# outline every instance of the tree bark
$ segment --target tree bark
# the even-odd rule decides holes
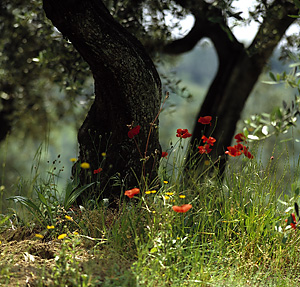
[[[0,142],[4,141],[6,137],[10,132],[12,128],[11,119],[10,117],[14,110],[13,107],[13,100],[11,99],[1,99],[2,110],[0,112],[0,123],[1,127],[0,132]]]
[[[191,144],[192,149],[187,159],[188,164],[187,167],[202,169],[200,162],[203,157],[199,154],[197,155],[193,165],[190,164],[191,156],[197,154],[197,146],[199,145],[203,131],[203,126],[196,121],[201,116],[211,116],[217,120],[216,124],[205,128],[206,136],[211,136],[216,137],[217,141],[210,155],[213,161],[217,162],[221,173],[224,172],[226,160],[224,153],[228,145],[230,145],[236,129],[236,125],[246,102],[265,65],[287,29],[295,20],[288,15],[297,15],[297,10],[294,4],[284,0],[276,0],[268,9],[257,34],[251,45],[247,48],[237,41],[226,24],[225,19],[217,22],[209,22],[207,13],[213,13],[216,18],[222,15],[218,9],[213,7],[208,4],[204,4],[201,11],[191,8],[192,12],[196,17],[195,25],[187,36],[182,39],[174,41],[165,47],[165,52],[175,54],[191,50],[202,37],[209,37],[212,41],[216,49],[219,61],[219,65],[217,73],[210,87],[196,119]]]
[[[148,177],[148,183],[156,178],[161,149],[160,147],[157,128],[151,124],[159,112],[161,97],[161,82],[154,65],[139,41],[114,20],[104,5],[101,0],[67,0],[63,1],[55,0],[44,0],[44,9],[47,16],[65,37],[69,39],[91,68],[95,83],[95,99],[82,126],[78,133],[78,140],[80,149],[79,162],[89,162],[91,167],[89,171],[81,170],[81,182],[101,181],[97,187],[97,193],[109,198],[119,197],[122,187],[111,188],[115,183],[112,178],[119,179],[118,183],[130,188],[145,184],[141,176]],[[140,133],[133,139],[128,138],[128,125],[141,125]],[[99,173],[94,175],[92,171],[99,168],[103,170]],[[150,128],[152,132],[148,140]],[[101,155],[106,152],[106,156]]]
[[[5,140],[7,135],[11,132],[12,128],[12,119],[15,108],[14,106],[14,102],[15,100],[13,96],[14,90],[14,86],[8,83],[4,83],[0,80],[0,87],[1,87],[0,91],[2,91],[2,95],[0,99],[0,104],[2,108],[1,110],[0,108],[0,127],[1,125],[0,134],[0,142],[4,141]]]

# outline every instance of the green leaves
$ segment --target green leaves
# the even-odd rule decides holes
[[[294,0],[294,5],[295,3],[296,7],[300,9],[300,1],[298,0]]]
[[[276,135],[287,132],[290,127],[296,125],[297,118],[300,114],[299,109],[299,103],[300,97],[296,97],[289,107],[285,101],[283,101],[283,107],[278,107],[274,109],[272,113],[265,113],[249,116],[251,117],[243,122],[247,125],[245,129],[252,132],[248,135],[248,139],[253,140],[261,140],[269,137],[273,135]]]
[[[68,210],[71,206],[81,194],[82,192],[86,190],[90,187],[95,184],[94,182],[83,186],[78,188],[79,187],[74,187],[73,182],[69,182],[66,187],[65,191],[64,206],[65,210]]]
[[[56,122],[64,116],[68,116],[76,112],[76,101],[84,95],[88,98],[92,93],[85,82],[91,76],[87,64],[71,44],[66,42],[61,35],[46,18],[41,0],[23,2],[19,0],[10,1],[4,0],[0,4],[0,30],[1,34],[0,45],[0,70],[1,74],[0,91],[0,111],[7,110],[10,125],[15,127],[23,137],[32,137],[43,138],[50,120]],[[64,89],[64,93],[58,93],[59,89]],[[32,114],[29,118],[28,113]]]
[[[38,220],[41,225],[45,227],[47,226],[47,222],[46,218],[41,211],[38,205],[37,205],[32,201],[26,197],[22,196],[13,196],[8,198],[7,199],[7,200],[11,200],[15,202],[16,203],[18,203],[27,208],[28,211]]]
[[[95,184],[94,182],[80,187],[78,187],[78,182],[74,180],[75,181],[69,181],[64,191],[64,195],[63,199],[57,196],[57,190],[54,188],[50,188],[48,183],[37,184],[36,177],[33,182],[32,187],[35,191],[37,196],[36,200],[34,201],[24,196],[13,196],[6,199],[10,200],[25,207],[43,227],[47,228],[47,225],[54,225],[56,220],[58,216],[59,210],[67,211],[76,200],[80,194]]]
[[[300,99],[299,95],[295,96],[295,100],[291,102],[290,106],[283,100],[282,107],[278,107],[274,109],[272,113],[263,113],[259,115],[253,115],[244,122],[249,130],[253,130],[252,134],[247,137],[251,140],[257,140],[264,139],[272,135],[276,134],[285,133],[292,126],[296,125],[297,118],[300,114],[299,107]],[[264,83],[269,84],[274,84],[285,83],[292,88],[298,88],[298,94],[300,94],[300,73],[298,72],[300,65],[300,58],[290,55],[291,59],[295,62],[293,64],[289,65],[290,71],[289,73],[285,72],[276,75],[270,71],[269,74],[271,81],[263,81]],[[299,9],[300,5],[300,0],[295,0],[295,4]]]

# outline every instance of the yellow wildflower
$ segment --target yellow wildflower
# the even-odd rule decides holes
[[[170,197],[168,196],[164,196],[164,199],[168,200]]]
[[[106,152],[104,152],[101,154],[103,158],[104,157],[106,156]]]
[[[70,220],[68,221],[73,221],[73,218],[67,215],[65,215],[65,219]]]
[[[152,192],[153,194],[157,192],[156,190],[151,190],[151,194]]]
[[[80,234],[76,231],[74,231],[73,233],[74,235],[78,235]]]
[[[168,184],[168,181],[163,181],[163,183]]]
[[[178,196],[183,199],[187,196],[184,195],[180,195]]]
[[[166,195],[172,196],[174,193],[175,192],[166,192]]]
[[[48,224],[47,229],[54,229],[55,227],[53,225],[49,226]]]
[[[145,194],[151,194],[151,191],[146,191]]]
[[[58,239],[63,239],[68,235],[66,234],[62,234],[58,236]]]
[[[44,238],[44,236],[40,234],[35,234],[35,237],[42,239]]]
[[[72,162],[76,162],[78,160],[75,158],[70,158],[71,163]]]
[[[81,168],[85,169],[89,169],[90,168],[90,164],[86,162],[82,162],[84,163],[81,163],[80,167],[81,165]]]

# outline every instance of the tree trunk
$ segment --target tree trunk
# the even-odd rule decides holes
[[[236,125],[240,117],[246,102],[262,71],[282,37],[287,29],[294,21],[289,15],[298,13],[296,7],[292,4],[285,1],[274,1],[274,5],[269,9],[261,26],[252,44],[247,48],[236,50],[237,45],[231,44],[230,53],[223,53],[224,49],[224,45],[212,37],[214,43],[219,57],[219,68],[216,76],[209,90],[197,117],[209,115],[217,119],[217,123],[210,128],[207,132],[217,139],[218,143],[215,148],[211,158],[218,163],[221,173],[224,171],[226,160],[224,154],[226,148],[230,145],[236,129]],[[200,138],[202,128],[200,124],[196,124],[193,133],[192,144],[195,144]]]
[[[268,9],[257,34],[251,45],[247,48],[238,42],[227,26],[225,19],[221,21],[222,15],[221,11],[206,3],[202,3],[202,10],[197,7],[192,7],[191,11],[194,15],[196,19],[194,27],[187,36],[182,39],[175,41],[165,47],[164,51],[167,53],[176,54],[185,52],[192,49],[202,37],[208,37],[212,40],[217,52],[219,60],[219,64],[218,71],[210,87],[196,119],[191,144],[192,148],[187,158],[187,170],[198,168],[201,174],[203,156],[197,153],[203,130],[203,126],[196,121],[201,116],[211,116],[217,120],[216,125],[206,127],[205,132],[207,137],[212,136],[218,139],[210,155],[212,160],[217,163],[222,174],[225,168],[226,159],[224,153],[228,145],[230,145],[236,129],[236,125],[239,120],[245,104],[253,88],[272,53],[287,29],[295,20],[288,15],[297,15],[297,10],[294,4],[284,0],[275,0]],[[208,16],[212,14],[220,20],[217,22],[210,22]],[[177,0],[182,5],[186,2]],[[193,165],[191,163],[193,157]]]
[[[123,183],[127,188],[136,187],[145,184],[143,177],[149,177],[148,184],[156,178],[161,151],[158,136],[158,130],[152,123],[159,112],[161,97],[161,82],[154,65],[139,41],[129,33],[113,19],[109,12],[100,0],[67,0],[63,1],[55,0],[44,0],[44,9],[47,16],[66,38],[70,40],[91,68],[95,83],[95,99],[82,126],[79,131],[78,136],[80,151],[79,162],[88,162],[91,166],[89,170],[81,170],[81,184],[101,179],[96,191],[104,197],[112,198],[120,196],[121,186],[111,187],[116,184],[111,178],[118,179],[118,184]],[[140,133],[132,139],[128,137],[128,132],[131,125],[141,125]],[[92,171],[102,168],[101,172],[96,174]],[[151,129],[150,139],[147,138]]]
[[[12,117],[14,110],[14,97],[12,96],[13,92],[13,87],[12,85],[5,83],[7,84],[0,83],[1,89],[2,92],[3,90],[3,94],[0,100],[0,104],[2,108],[0,111],[0,127],[1,125],[0,134],[0,142],[4,141],[5,140],[7,135],[11,132],[12,126]]]

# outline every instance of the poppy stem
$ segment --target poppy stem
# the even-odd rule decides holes
[[[160,109],[155,118],[150,124],[150,127],[147,140],[145,150],[144,155],[145,159],[146,157],[147,152],[150,139],[150,134],[151,136],[152,129],[160,114],[166,101],[169,97],[169,92],[166,92],[166,95]]]
[[[143,158],[141,151],[137,142],[135,138],[133,138],[133,139],[135,143],[141,158]]]

